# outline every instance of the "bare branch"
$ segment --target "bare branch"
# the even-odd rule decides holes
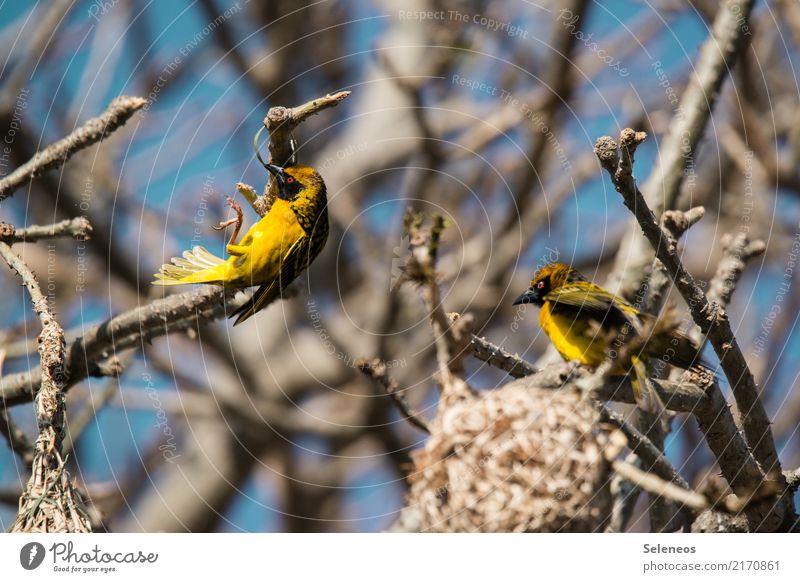
[[[226,296],[232,296],[233,292],[214,287],[206,286],[197,291],[171,295],[118,315],[101,324],[88,329],[84,335],[71,342],[67,348],[68,365],[63,374],[65,391],[89,375],[103,375],[103,371],[98,367],[116,353],[131,348],[137,348],[155,338],[171,333],[197,327],[201,323],[224,317],[229,309],[234,309],[238,301],[227,306],[223,301]],[[42,379],[39,369],[0,378],[0,394],[8,406],[31,401]]]
[[[106,111],[99,116],[91,119],[62,139],[52,144],[36,154],[27,162],[0,181],[0,202],[8,197],[17,189],[33,179],[47,171],[61,166],[75,153],[92,145],[104,139],[114,131],[126,123],[134,113],[140,109],[146,104],[146,100],[139,97],[119,96],[112,101]]]
[[[600,410],[601,420],[619,428],[626,437],[631,451],[651,467],[658,476],[684,489],[689,489],[689,485],[662,453],[650,440],[635,427],[626,421],[620,414],[602,406]]]
[[[663,264],[657,257],[654,261],[648,283],[648,289],[642,305],[638,306],[645,312],[655,315],[660,311],[667,297],[672,281]],[[701,205],[687,211],[671,210],[665,211],[661,218],[661,223],[670,233],[675,241],[679,240],[684,233],[704,216],[705,210]]]
[[[717,270],[709,285],[708,296],[709,302],[715,302],[722,306],[728,305],[748,261],[764,253],[767,244],[760,240],[751,241],[744,231],[735,235],[726,234],[722,237],[721,242],[723,246],[723,255],[718,265]]]
[[[64,447],[64,455],[68,454],[73,450],[75,443],[80,437],[83,432],[97,415],[113,398],[118,393],[120,388],[118,378],[123,370],[130,362],[136,350],[130,350],[113,359],[120,361],[115,373],[108,369],[105,375],[115,377],[107,381],[98,398],[94,399],[90,392],[83,409],[67,422],[67,438]]]
[[[364,375],[369,377],[382,386],[387,394],[391,397],[398,409],[406,420],[411,424],[421,430],[429,434],[431,433],[430,426],[425,418],[413,410],[403,394],[398,388],[396,381],[388,376],[385,364],[380,359],[376,358],[371,360],[361,359],[356,362],[356,366]]]
[[[471,387],[462,379],[463,367],[463,359],[469,351],[468,347],[472,336],[471,330],[472,318],[469,314],[462,316],[456,313],[448,315],[444,311],[439,291],[435,266],[442,232],[445,225],[443,215],[433,215],[430,227],[423,229],[423,216],[414,214],[409,208],[405,221],[410,240],[411,255],[405,267],[401,281],[411,281],[420,285],[422,294],[429,316],[433,331],[439,370],[439,380],[443,391],[442,401],[450,401],[468,397],[472,394]]]
[[[516,355],[512,355],[501,347],[490,342],[484,338],[473,334],[469,345],[475,358],[504,371],[514,378],[519,378],[533,374],[537,371],[532,365]]]
[[[19,242],[32,242],[57,237],[70,237],[80,240],[87,240],[92,232],[91,224],[85,216],[70,218],[51,225],[43,226],[34,225],[21,229],[15,229],[13,225],[6,223],[0,223],[0,241],[10,245]]]
[[[655,474],[646,472],[631,464],[624,461],[615,460],[611,463],[614,471],[643,490],[663,498],[672,500],[698,512],[710,508],[710,504],[703,495],[692,490],[683,488],[673,483],[663,479]]]
[[[792,494],[796,492],[800,487],[800,468],[792,470],[783,472],[786,479],[789,489]]]

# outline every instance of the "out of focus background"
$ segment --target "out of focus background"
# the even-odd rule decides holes
[[[261,190],[267,175],[253,155],[252,142],[269,106],[293,106],[340,89],[353,91],[349,99],[302,124],[295,133],[298,160],[318,168],[328,185],[331,233],[326,249],[296,285],[296,296],[273,305],[234,331],[228,321],[210,323],[195,332],[169,335],[118,356],[126,368],[119,378],[91,378],[70,389],[67,400],[68,468],[113,531],[372,532],[389,528],[403,506],[411,451],[422,446],[425,437],[402,419],[389,399],[353,365],[358,357],[381,357],[413,406],[430,419],[436,412],[434,345],[424,306],[413,287],[394,288],[409,250],[401,223],[406,208],[443,213],[448,220],[439,257],[444,309],[474,314],[478,333],[533,362],[549,354],[533,308],[518,312],[511,304],[541,263],[559,259],[601,283],[615,265],[622,238],[638,230],[592,153],[595,138],[631,126],[651,136],[637,151],[636,178],[645,181],[690,75],[718,5],[717,1],[571,2],[394,0],[293,2],[96,0],[0,3],[0,175],[6,175],[40,149],[102,111],[117,94],[142,96],[149,102],[124,128],[0,204],[0,220],[22,227],[85,214],[95,229],[90,241],[61,240],[14,246],[36,273],[70,340],[89,327],[164,294],[149,284],[160,263],[199,243],[222,255],[226,235],[210,228],[230,215],[224,200],[241,180]],[[725,83],[698,154],[688,166],[678,207],[705,205],[706,217],[688,233],[681,256],[693,275],[707,282],[717,269],[723,234],[745,231],[767,243],[767,252],[749,265],[729,310],[734,329],[762,389],[784,467],[800,465],[800,330],[800,84],[800,3],[789,0],[756,3],[744,53]],[[0,273],[0,344],[5,352],[4,375],[37,366],[38,322],[14,272]],[[666,454],[691,485],[699,486],[719,472],[691,417],[677,417],[666,443]],[[0,438],[0,528],[10,526],[29,470]],[[468,380],[478,389],[492,389],[508,379],[502,372],[468,359]],[[32,404],[12,407],[11,417],[31,435],[36,435]],[[647,529],[644,515],[631,528]],[[257,216],[245,208],[248,227]]]

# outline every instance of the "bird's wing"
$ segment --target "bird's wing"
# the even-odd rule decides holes
[[[563,308],[580,312],[606,324],[621,326],[628,322],[636,328],[641,327],[637,317],[638,311],[619,297],[592,283],[584,282],[577,283],[563,285],[552,290],[544,297],[545,301],[552,302],[554,309]]]
[[[312,258],[309,253],[309,237],[305,236],[298,239],[288,250],[282,259],[280,273],[271,281],[260,286],[249,301],[232,313],[230,317],[238,316],[234,325],[238,325],[265,307],[281,294],[284,289],[300,274],[305,270]]]

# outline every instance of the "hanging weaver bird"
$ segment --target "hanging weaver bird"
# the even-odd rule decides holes
[[[514,305],[532,303],[540,307],[539,319],[541,327],[551,340],[559,353],[567,361],[576,360],[585,365],[596,367],[612,356],[624,354],[624,346],[631,341],[641,342],[641,347],[622,361],[614,362],[614,371],[627,374],[633,369],[632,385],[637,402],[641,408],[655,413],[663,407],[650,381],[647,366],[658,360],[685,370],[708,370],[700,358],[698,346],[684,334],[653,316],[641,312],[621,298],[591,282],[566,264],[552,263],[541,268],[534,276],[529,288],[514,301]]]
[[[231,317],[237,316],[236,325],[248,319],[280,295],[283,290],[306,269],[322,250],[327,240],[329,230],[326,189],[323,179],[314,168],[302,166],[281,167],[262,162],[265,168],[273,175],[277,185],[277,197],[268,213],[254,224],[239,243],[235,242],[241,222],[241,210],[229,199],[239,218],[220,224],[222,228],[237,222],[237,227],[226,249],[230,256],[225,260],[212,254],[201,245],[183,253],[183,258],[173,258],[170,264],[163,264],[156,276],[155,285],[174,285],[192,283],[212,284],[235,288],[243,288],[258,285],[258,289],[249,301],[232,313]]]

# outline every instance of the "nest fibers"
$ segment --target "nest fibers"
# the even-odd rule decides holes
[[[605,453],[610,447],[610,434],[600,425],[596,410],[575,390],[548,390],[525,385],[524,380],[510,383],[506,387],[455,403],[440,411],[425,449],[415,454],[408,506],[414,510],[420,531],[453,532],[601,532],[610,515],[612,504],[609,488],[611,469]]]

